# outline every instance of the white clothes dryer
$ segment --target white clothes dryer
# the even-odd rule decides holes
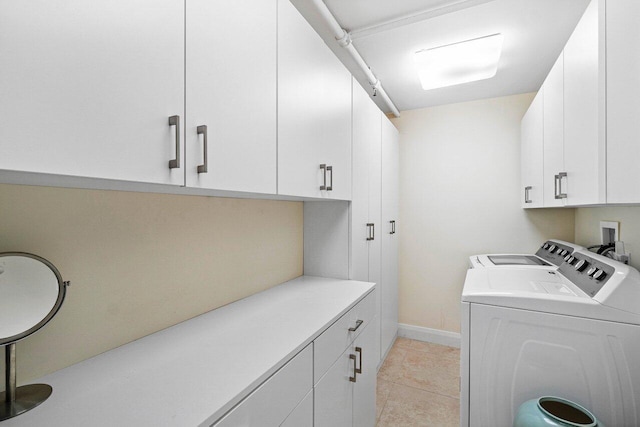
[[[583,247],[575,244],[553,239],[543,243],[535,254],[488,254],[474,255],[469,258],[469,268],[494,268],[515,267],[538,268],[555,269],[569,256],[575,251],[583,249]]]
[[[640,274],[636,269],[584,249],[574,252],[557,270],[522,268],[477,268],[468,270],[462,295],[461,390],[461,426],[511,426],[518,407],[527,400],[543,396],[556,396],[571,400],[587,408],[606,426],[640,426],[640,285]]]

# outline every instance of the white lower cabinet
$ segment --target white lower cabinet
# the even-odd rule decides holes
[[[213,426],[219,427],[246,426],[279,426],[302,427],[306,426],[349,427],[374,427],[376,412],[375,404],[377,367],[379,359],[379,338],[376,311],[377,293],[373,290],[323,332],[311,343]]]
[[[295,279],[186,321],[36,380],[53,386],[56,401],[2,423],[2,427],[59,426],[83,426],[102,427],[123,426],[310,427],[316,425],[372,427],[375,419],[375,375],[378,335],[374,333],[375,318],[371,316],[377,291],[373,283],[305,276]],[[315,363],[322,358],[332,359],[321,374],[314,376]],[[324,353],[315,352],[320,347],[327,347]],[[355,377],[356,382],[350,382],[348,376]],[[104,408],[120,408],[115,412]],[[178,355],[181,363],[175,364]]]
[[[309,345],[254,391],[229,413],[213,425],[217,427],[260,426],[280,426],[294,410],[299,410],[300,413],[295,414],[295,418],[304,419],[305,407],[297,408],[311,389],[313,384],[312,373],[312,362],[313,356],[312,345]]]
[[[305,397],[281,425],[281,427],[313,427],[313,390],[310,390]]]
[[[349,427],[353,426],[362,427],[371,427],[375,425],[376,413],[375,407],[377,364],[378,360],[377,331],[374,324],[370,324],[361,334],[341,355],[315,386],[315,397],[314,426],[319,427]]]
[[[330,427],[348,427],[352,426],[353,413],[353,386],[351,380],[355,375],[354,368],[356,360],[351,348],[344,351],[316,385],[314,390],[315,396],[314,426],[319,427],[325,426]]]
[[[353,393],[353,426],[358,427],[371,427],[375,425],[376,419],[376,394],[378,355],[378,340],[376,334],[377,330],[371,324],[370,327],[366,328],[356,340],[351,348],[356,353],[358,365],[360,372],[357,373]]]
[[[366,427],[375,425],[375,401],[377,366],[379,359],[379,337],[377,323],[378,319],[373,312],[376,295],[374,291],[318,337],[314,343],[314,426],[343,427],[351,426]]]

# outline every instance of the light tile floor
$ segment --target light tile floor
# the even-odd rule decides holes
[[[459,364],[460,358],[459,349],[398,337],[388,356],[378,374],[377,397],[377,427],[427,426],[431,427],[450,426],[459,426]]]

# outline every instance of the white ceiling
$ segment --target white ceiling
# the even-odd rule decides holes
[[[538,90],[590,0],[333,0],[324,0],[343,28],[351,32],[354,45],[368,64],[400,111],[458,102],[530,92]],[[413,66],[413,52],[488,35],[501,32],[504,36],[503,49],[496,76],[491,79],[427,91],[422,90],[417,74]],[[291,0],[365,88],[369,88],[365,77],[352,60],[337,43],[309,0]],[[390,111],[379,99],[373,98],[384,112]]]

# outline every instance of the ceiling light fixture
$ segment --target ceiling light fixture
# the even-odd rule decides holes
[[[414,58],[423,90],[427,90],[491,78],[496,75],[498,62],[501,54],[503,38],[500,33],[434,48],[426,49],[415,52]]]

